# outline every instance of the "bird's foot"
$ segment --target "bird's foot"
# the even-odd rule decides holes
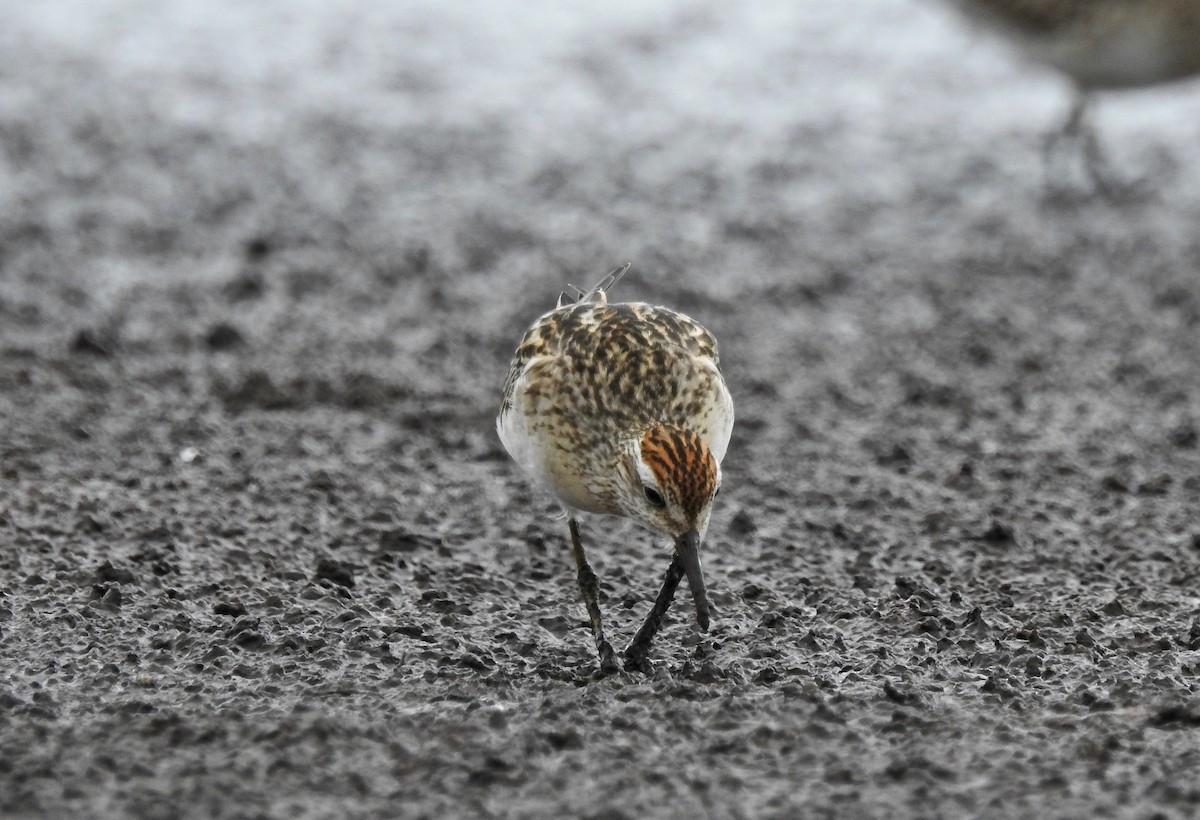
[[[1060,134],[1052,135],[1044,147],[1044,198],[1049,205],[1075,206],[1097,198],[1114,205],[1137,204],[1152,199],[1156,193],[1155,187],[1146,180],[1131,178],[1127,179],[1115,172],[1113,163],[1104,155],[1094,134],[1089,130],[1065,131]]]
[[[1117,179],[1105,174],[1105,177],[1092,177],[1088,183],[1073,186],[1062,181],[1048,181],[1044,189],[1043,202],[1050,207],[1068,207],[1072,208],[1098,200],[1112,206],[1137,205],[1153,201],[1157,194],[1153,186],[1144,180],[1128,179]]]
[[[631,673],[635,672],[649,676],[653,675],[654,670],[654,666],[644,652],[635,652],[627,650],[624,657],[624,670]]]
[[[620,672],[620,666],[617,661],[613,647],[605,640],[600,646],[598,651],[599,653],[600,666],[597,673],[598,677],[606,677]]]
[[[619,673],[621,669],[613,652],[610,647],[607,653],[601,652],[599,666],[594,668],[589,672],[577,672],[563,678],[571,680],[577,686],[582,687],[601,682]]]
[[[1153,199],[1156,193],[1155,188],[1147,180],[1118,178],[1109,173],[1105,173],[1101,175],[1093,175],[1093,180],[1097,193],[1109,203],[1119,205],[1128,204],[1132,205],[1142,203]]]

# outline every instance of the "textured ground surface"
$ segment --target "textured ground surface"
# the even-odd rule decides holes
[[[1098,120],[1115,170],[1143,187],[1112,202],[1044,185],[1039,145],[1067,108],[1066,88],[932,7],[900,2],[609,3],[582,16],[557,3],[160,3],[16,1],[0,7],[0,771],[0,816],[15,817],[715,816],[1182,817],[1200,800],[1200,230],[1200,89],[1187,86],[1105,101]],[[714,630],[699,639],[685,595],[657,644],[657,672],[575,685],[594,666],[561,523],[507,462],[490,426],[509,354],[524,327],[570,281],[585,285],[622,261],[635,262],[618,296],[669,303],[716,331],[739,416],[706,554]],[[669,549],[629,524],[587,520],[612,636],[627,640],[648,607]]]

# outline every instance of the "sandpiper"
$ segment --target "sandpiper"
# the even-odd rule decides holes
[[[1076,97],[1063,129],[1050,142],[1051,149],[1063,138],[1080,143],[1088,173],[1100,188],[1109,188],[1101,171],[1103,162],[1096,137],[1088,122],[1088,107],[1096,91],[1144,87],[1171,82],[1200,74],[1200,0],[948,0],[973,19],[1004,34],[1032,59],[1055,68],[1074,82]]]
[[[651,612],[624,653],[625,669],[648,670],[647,652],[683,574],[687,576],[701,630],[708,630],[710,611],[699,555],[721,479],[720,467],[733,427],[733,403],[719,368],[716,340],[699,322],[670,309],[639,302],[608,303],[608,292],[630,267],[625,264],[587,292],[575,289],[560,296],[557,307],[538,318],[524,335],[513,358],[497,420],[498,433],[508,453],[528,473],[555,495],[565,510],[578,578],[599,658],[601,675],[618,671],[618,663],[602,627],[597,578],[586,559],[578,522],[581,511],[627,517],[671,538],[675,549]]]

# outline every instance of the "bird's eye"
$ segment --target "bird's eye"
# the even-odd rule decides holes
[[[644,489],[644,493],[647,500],[652,506],[660,508],[666,506],[666,501],[660,493],[652,487],[646,486]]]

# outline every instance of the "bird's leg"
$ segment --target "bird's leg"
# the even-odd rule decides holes
[[[652,608],[645,621],[624,653],[626,668],[641,671],[648,671],[647,652],[660,626],[662,618],[669,608],[679,583],[685,572],[684,559],[677,550],[663,578],[663,583]]]
[[[588,614],[600,662],[600,674],[605,675],[612,674],[618,671],[618,666],[614,655],[614,651],[604,635],[598,598],[599,596],[598,581],[586,558],[577,522],[574,517],[569,517],[568,521],[579,584]]]
[[[1049,168],[1060,145],[1065,145],[1067,153],[1061,155],[1068,162],[1072,154],[1082,160],[1083,169],[1095,190],[1105,197],[1112,198],[1123,192],[1123,186],[1110,176],[1110,164],[1105,156],[1090,115],[1092,108],[1092,95],[1086,90],[1079,88],[1065,123],[1059,132],[1050,136],[1046,144],[1047,164]]]
[[[1083,90],[1077,90],[1066,120],[1061,128],[1047,136],[1044,147],[1044,161],[1051,185],[1062,184],[1071,173],[1071,155],[1080,150],[1081,136],[1086,126],[1086,114],[1090,98]]]
[[[1088,121],[1088,110],[1091,103],[1091,97],[1089,93],[1082,90],[1078,90],[1073,101],[1067,120],[1062,128],[1062,134],[1067,137],[1077,139],[1085,131]]]
[[[1068,120],[1067,129],[1074,131],[1074,138],[1079,142],[1085,169],[1093,184],[1102,195],[1110,197],[1116,194],[1120,186],[1113,181],[1109,174],[1109,164],[1102,150],[1097,132],[1089,115],[1091,108],[1091,96],[1085,92],[1081,92]]]

